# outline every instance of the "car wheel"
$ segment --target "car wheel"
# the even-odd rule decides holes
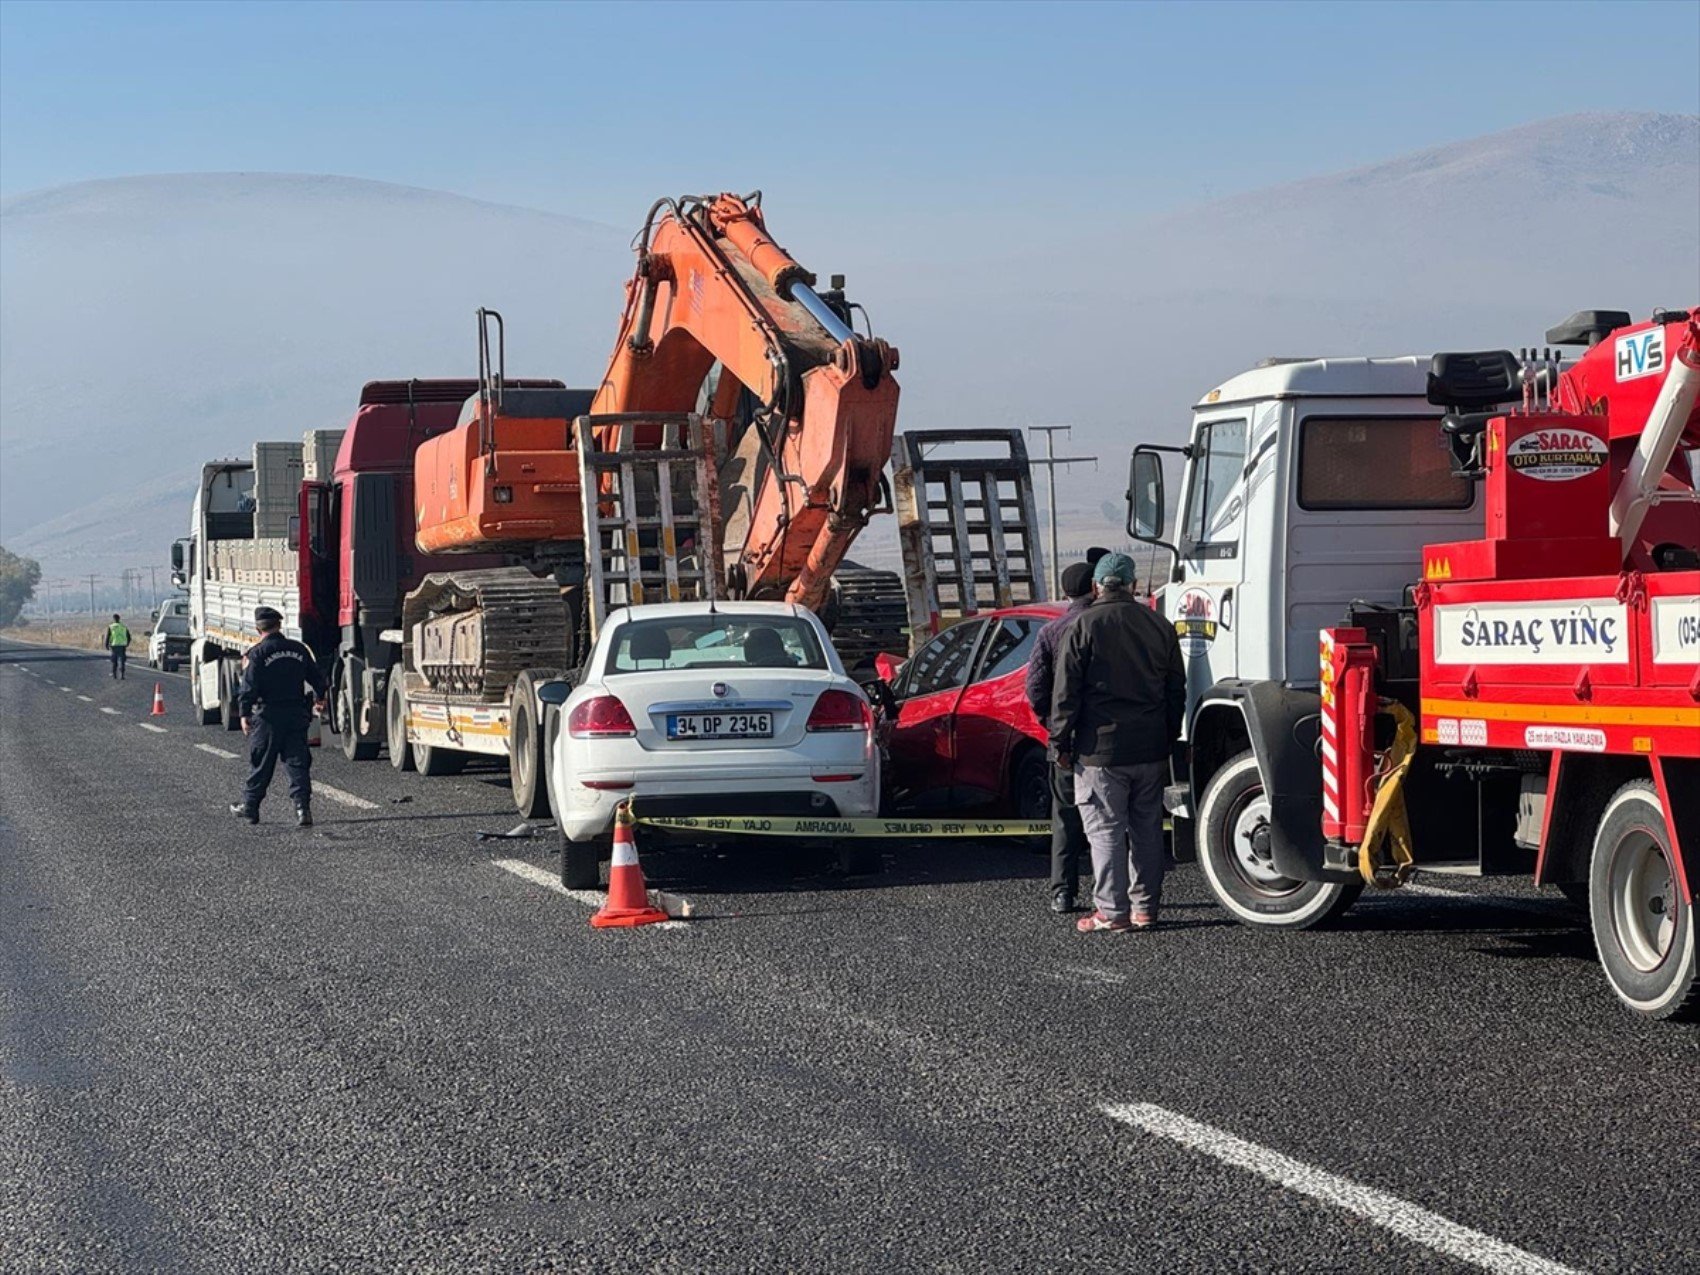
[[[407,739],[406,728],[407,703],[401,670],[398,666],[390,677],[386,698],[386,736],[390,760],[394,769],[403,772],[410,772],[416,770],[413,751]]]
[[[1596,830],[1589,875],[1590,911],[1595,944],[1607,978],[1619,998],[1639,1015],[1661,1019],[1694,1017],[1700,1010],[1700,953],[1697,949],[1694,909],[1677,885],[1675,854],[1661,802],[1651,780],[1637,780],[1620,787],[1610,800]]]
[[[1200,804],[1198,859],[1217,902],[1241,923],[1269,928],[1302,929],[1319,925],[1342,914],[1362,892],[1362,882],[1342,883],[1293,880],[1279,873],[1270,857],[1268,847],[1269,806],[1255,756],[1249,749],[1233,757],[1211,778]]]
[[[1034,745],[1021,751],[1012,770],[1010,793],[1010,807],[1018,819],[1037,821],[1049,820],[1052,814],[1051,772],[1053,764],[1046,751]]]
[[[600,862],[603,853],[600,840],[574,841],[563,837],[561,883],[564,888],[578,890],[598,888],[600,882]]]

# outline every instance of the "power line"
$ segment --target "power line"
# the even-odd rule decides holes
[[[1056,471],[1058,467],[1090,462],[1096,468],[1098,457],[1091,456],[1059,457],[1055,455],[1054,440],[1057,433],[1070,434],[1072,427],[1065,425],[1039,425],[1028,427],[1030,431],[1044,434],[1047,446],[1046,456],[1041,458],[1029,457],[1029,465],[1045,466],[1047,473],[1049,516],[1049,559],[1053,582],[1057,579],[1056,573],[1060,571],[1058,556],[1058,519],[1056,489]],[[1034,572],[1043,579],[1043,572]]]

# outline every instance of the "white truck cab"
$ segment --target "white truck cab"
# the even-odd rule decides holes
[[[1455,474],[1437,409],[1427,399],[1427,357],[1272,359],[1213,388],[1195,405],[1189,441],[1184,448],[1140,446],[1131,460],[1128,531],[1175,554],[1170,580],[1157,591],[1157,606],[1176,625],[1188,671],[1187,751],[1168,796],[1180,857],[1197,854],[1221,902],[1245,921],[1306,926],[1345,907],[1357,893],[1353,875],[1319,867],[1300,815],[1286,838],[1271,833],[1281,817],[1277,770],[1295,747],[1314,765],[1316,699],[1319,629],[1340,622],[1349,604],[1393,607],[1421,573],[1423,544],[1478,534],[1482,521],[1476,484]],[[1171,520],[1164,484],[1163,452],[1181,455],[1184,466]],[[1301,852],[1306,873],[1288,859]]]

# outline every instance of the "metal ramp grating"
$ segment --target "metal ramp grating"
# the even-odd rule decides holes
[[[965,429],[903,433],[896,437],[893,450],[894,498],[902,546],[912,650],[937,633],[946,622],[986,610],[1047,600],[1029,464],[1024,439],[1019,430]],[[960,444],[985,445],[992,455],[940,456],[939,448]]]
[[[713,600],[723,593],[719,576],[722,562],[717,480],[709,425],[697,414],[627,413],[577,417],[575,427],[584,500],[590,637],[593,641],[610,611],[620,606],[688,600]],[[598,450],[597,434],[616,440],[612,449]],[[659,446],[638,446],[639,435],[658,439]]]

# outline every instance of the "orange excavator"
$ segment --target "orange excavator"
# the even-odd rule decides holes
[[[421,443],[414,458],[416,546],[423,554],[505,554],[512,565],[429,575],[403,602],[401,666],[386,684],[386,732],[394,765],[444,774],[478,751],[510,757],[516,801],[528,817],[547,812],[536,686],[581,662],[590,635],[587,596],[603,578],[597,567],[611,552],[629,565],[624,601],[645,599],[639,562],[674,583],[681,555],[696,561],[695,578],[728,595],[787,599],[824,612],[875,651],[899,645],[905,611],[901,578],[844,564],[845,551],[873,513],[891,505],[882,472],[892,452],[898,394],[896,349],[856,331],[839,281],[821,294],[815,277],[772,241],[758,196],[724,195],[659,200],[644,221],[617,341],[602,383],[595,391],[566,389],[560,382],[508,380],[500,315],[479,311],[480,379],[456,426]],[[635,507],[638,491],[615,492],[622,467],[609,459],[679,456],[698,453],[705,490],[692,497],[688,539],[680,539],[671,515],[624,521],[618,535],[599,532],[601,509]],[[674,482],[651,473],[649,493]]]
[[[729,589],[754,597],[780,597],[819,611],[828,600],[832,574],[882,498],[883,470],[890,457],[896,420],[898,351],[881,339],[856,335],[841,285],[819,294],[815,277],[773,241],[766,228],[758,193],[742,198],[728,194],[659,200],[645,219],[618,341],[590,412],[593,416],[699,412],[716,425],[723,528]],[[615,424],[597,429],[598,446],[613,451],[619,444]],[[638,430],[637,447],[656,444],[651,432]]]

